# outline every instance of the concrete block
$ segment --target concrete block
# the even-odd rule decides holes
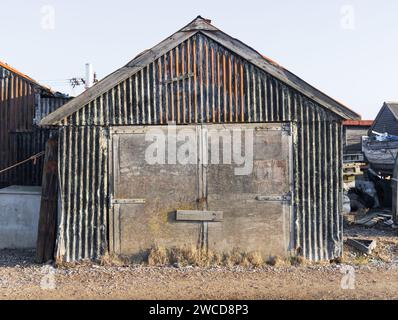
[[[35,248],[36,246],[41,197],[41,187],[21,186],[12,186],[0,190],[0,249],[12,249]]]

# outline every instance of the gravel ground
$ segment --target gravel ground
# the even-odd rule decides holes
[[[377,240],[378,246],[373,255],[365,256],[346,246],[342,264],[317,264],[296,266],[272,267],[268,266],[260,269],[226,268],[215,268],[205,269],[189,267],[184,268],[133,266],[104,266],[93,264],[78,265],[73,267],[60,267],[42,266],[34,264],[34,251],[0,251],[0,299],[353,299],[398,299],[398,237],[390,231],[376,229],[372,230],[354,227],[350,227],[345,232],[346,236],[358,236]]]
[[[355,281],[353,288],[344,290],[341,286],[345,265],[307,266],[279,268],[269,267],[253,270],[217,268],[212,269],[132,266],[126,267],[87,265],[70,268],[51,269],[33,264],[33,252],[8,252],[0,252],[0,299],[398,299],[398,266],[394,264],[372,265],[360,265],[354,267]]]

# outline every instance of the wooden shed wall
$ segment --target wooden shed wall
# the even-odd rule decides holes
[[[380,115],[378,115],[372,128],[372,130],[381,133],[388,133],[391,135],[397,135],[398,137],[398,122],[395,117],[393,113],[391,111],[387,106],[384,106],[382,111]]]
[[[368,136],[368,134],[370,127],[362,126],[344,126],[344,133],[345,139],[344,154],[357,154],[362,153],[362,137],[364,137]]]
[[[95,259],[102,255],[107,249],[109,206],[109,147],[108,133],[111,126],[129,125],[153,125],[174,122],[180,125],[194,123],[292,122],[294,147],[294,183],[292,229],[292,250],[312,260],[332,259],[342,254],[342,152],[343,148],[342,119],[305,96],[244,60],[236,54],[201,34],[197,34],[146,67],[133,76],[84,106],[77,112],[63,120],[60,137],[60,159],[64,159],[60,165],[62,198],[63,202],[59,237],[58,256],[66,260]]]

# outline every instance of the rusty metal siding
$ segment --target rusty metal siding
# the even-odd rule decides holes
[[[64,256],[67,261],[81,260],[87,258],[95,259],[107,252],[107,232],[109,205],[108,197],[109,193],[108,176],[108,151],[106,134],[102,128],[96,127],[65,127],[60,130],[59,137],[59,157],[60,161],[59,168],[61,196],[62,201],[60,223],[58,238],[58,256]]]
[[[69,100],[61,97],[53,96],[48,93],[43,94],[43,90],[34,83],[20,75],[1,67],[0,68],[0,169],[3,169],[27,158],[44,150],[45,144],[51,132],[47,129],[40,128],[36,125],[34,120],[35,116],[43,116],[48,112],[53,111]],[[40,159],[35,163],[30,162],[2,174],[0,174],[0,186],[17,185],[41,185],[42,159]]]
[[[342,177],[342,123],[335,121],[330,121],[326,113],[313,106],[299,107],[299,114],[301,121],[297,122],[297,127],[295,135],[294,160],[295,187],[294,216],[293,221],[294,225],[293,248],[296,252],[300,253],[310,260],[324,260],[336,258],[342,254],[342,190],[343,186]]]
[[[62,156],[68,155],[69,161],[73,161],[74,171],[61,164],[63,188],[65,195],[63,212],[64,230],[78,228],[74,220],[85,214],[76,203],[76,197],[84,197],[87,189],[100,192],[101,202],[94,202],[94,210],[101,221],[106,221],[108,207],[109,189],[94,189],[89,178],[101,179],[108,176],[107,167],[101,163],[101,168],[94,162],[90,162],[93,167],[88,169],[88,176],[83,177],[86,168],[76,175],[75,171],[82,158],[92,156],[94,151],[90,148],[79,148],[73,143],[81,140],[93,141],[92,130],[123,125],[160,125],[174,122],[178,124],[211,123],[289,122],[293,124],[294,208],[292,219],[292,229],[291,250],[313,260],[333,259],[341,255],[342,249],[342,119],[338,116],[251,64],[232,52],[201,34],[197,34],[141,70],[136,74],[81,108],[78,112],[62,120],[61,124],[69,133],[61,144]],[[101,227],[95,218],[90,226],[84,226],[80,233],[74,235],[74,242],[64,246],[66,258],[77,257],[94,258],[99,256],[106,246],[105,242],[94,246],[99,249],[90,254],[82,248],[92,241],[86,237],[95,228]],[[74,179],[73,188],[65,179]],[[108,161],[106,151],[100,157]]]
[[[1,67],[0,66],[2,78],[0,80],[0,168],[3,169],[18,161],[17,134],[28,132],[32,130],[32,123],[28,120],[33,116],[35,90],[33,84],[29,81]],[[0,185],[7,185],[17,180],[15,176],[20,174],[13,170],[0,175]]]
[[[22,132],[10,134],[10,144],[15,150],[14,158],[12,163],[26,159],[40,152],[44,151],[44,147],[51,133],[51,130],[43,130],[39,128],[34,128],[28,132]],[[28,185],[39,186],[42,182],[42,176],[43,158],[39,158],[34,162],[28,162],[10,171],[9,176],[8,183],[14,185]]]
[[[119,84],[72,115],[62,121],[62,125],[123,125],[166,124],[172,122],[177,124],[204,123],[231,123],[293,121],[291,108],[292,90],[282,83],[220,45],[202,35],[198,34],[187,40],[174,49],[141,70],[133,76]]]

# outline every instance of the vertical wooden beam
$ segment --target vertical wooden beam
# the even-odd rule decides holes
[[[42,190],[40,213],[38,229],[36,260],[37,263],[44,263],[54,259],[54,252],[56,236],[57,213],[58,207],[58,179],[57,175],[58,163],[58,144],[57,139],[52,138],[48,140],[46,147],[45,158],[43,171]]]

